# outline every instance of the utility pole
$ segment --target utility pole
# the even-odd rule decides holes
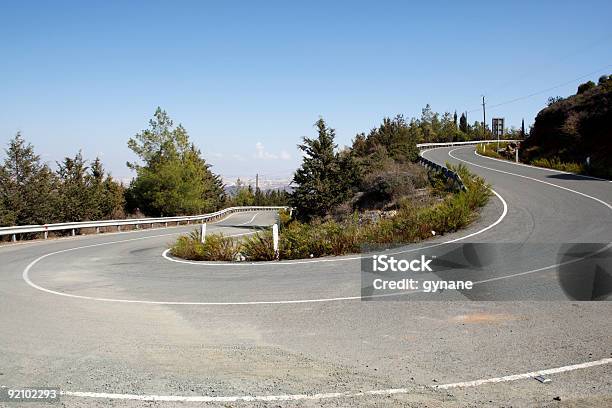
[[[483,94],[482,98],[483,116],[483,140],[486,139],[486,118],[485,101],[485,97]]]
[[[259,190],[259,176],[257,172],[256,175],[256,179],[255,198],[255,205],[261,205],[261,203],[259,201],[260,197]]]

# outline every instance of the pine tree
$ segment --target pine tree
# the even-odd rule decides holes
[[[92,219],[114,219],[123,218],[125,215],[124,209],[125,205],[125,190],[123,186],[112,178],[109,173],[107,176],[99,156],[97,157],[91,165],[87,177],[87,185],[90,190],[92,207]]]
[[[128,166],[136,171],[137,176],[130,185],[128,194],[130,207],[139,209],[150,216],[193,214],[211,211],[219,208],[225,200],[223,185],[219,177],[211,172],[210,167],[203,158],[200,151],[190,141],[186,130],[181,125],[175,126],[165,111],[158,107],[153,118],[149,123],[149,128],[136,135],[128,141],[128,147],[138,155],[143,163],[128,163]]]
[[[57,172],[61,185],[59,192],[59,210],[61,215],[61,219],[65,222],[77,222],[95,219],[98,215],[95,206],[94,200],[87,176],[88,167],[80,151],[73,158],[65,157],[63,161],[57,163],[58,168]]]
[[[467,134],[469,133],[467,115],[464,113],[462,113],[459,122],[459,130]]]
[[[56,208],[57,198],[56,190],[57,181],[53,173],[46,164],[41,163],[40,157],[34,153],[33,145],[25,142],[19,132],[9,143],[4,163],[0,168],[0,224],[5,225],[22,225],[51,223],[57,220]]]
[[[348,160],[343,161],[335,151],[337,146],[334,142],[335,134],[334,129],[328,128],[324,120],[320,118],[316,123],[318,137],[313,139],[304,137],[303,143],[297,146],[304,152],[303,164],[295,173],[292,182],[296,186],[290,197],[291,205],[295,207],[298,215],[301,219],[308,220],[312,218],[325,216],[332,208],[346,200],[350,195],[353,185],[347,184],[347,180],[342,173],[348,171],[345,167],[350,164]]]

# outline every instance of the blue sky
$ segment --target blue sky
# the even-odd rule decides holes
[[[314,135],[313,123],[321,116],[337,131],[337,143],[348,145],[356,133],[376,126],[384,116],[399,114],[416,117],[428,102],[435,111],[470,111],[469,122],[482,118],[478,109],[482,93],[492,105],[559,85],[589,73],[588,77],[526,99],[488,110],[487,116],[504,116],[509,125],[519,126],[522,117],[530,124],[549,96],[573,94],[579,83],[612,72],[612,27],[609,23],[612,7],[610,1],[496,2],[404,2],[396,1],[280,2],[135,2],[2,2],[0,6],[0,143],[3,147],[18,130],[34,145],[45,161],[52,163],[81,149],[88,159],[100,155],[108,169],[118,178],[131,177],[124,163],[135,158],[126,146],[127,139],[146,126],[157,105],[163,107],[175,121],[183,124],[215,170],[228,178],[259,173],[268,178],[289,176],[301,161],[296,147],[302,136]]]

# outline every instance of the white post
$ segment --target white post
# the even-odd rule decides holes
[[[518,163],[519,161],[519,151],[518,144],[515,151],[515,162]]]
[[[273,247],[275,255],[275,258],[278,259],[279,257],[279,241],[278,224],[274,224],[272,228],[273,240]]]
[[[71,231],[71,235],[74,236],[75,236],[75,229],[72,229]]]
[[[206,223],[202,223],[201,225],[200,238],[201,243],[203,243],[205,242],[206,228]]]

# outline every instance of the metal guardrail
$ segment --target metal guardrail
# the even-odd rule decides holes
[[[466,191],[467,189],[460,176],[455,172],[444,166],[435,163],[425,158],[419,153],[418,160],[419,163],[435,171],[442,172],[446,178],[452,180],[458,184],[461,190]],[[460,145],[467,145],[485,143],[497,143],[499,140],[480,140],[478,141],[452,142],[432,143],[427,143],[417,144],[417,148],[422,149],[453,146]],[[500,139],[499,142],[517,142],[517,140]]]
[[[466,187],[458,173],[451,170],[444,166],[439,165],[419,155],[418,160],[419,163],[435,171],[442,172],[446,178],[452,180],[456,182],[460,189],[464,191],[468,191]]]
[[[499,141],[496,139],[490,139],[488,140],[477,140],[473,141],[453,142],[428,143],[423,143],[415,145],[420,149],[423,149],[439,147],[457,146],[462,145],[466,145],[486,143],[496,143]],[[521,140],[511,139],[500,139],[499,142],[518,142]]]
[[[10,235],[13,242],[16,241],[19,234],[32,233],[43,233],[44,238],[48,239],[48,232],[53,231],[71,231],[71,235],[76,235],[77,230],[88,228],[96,228],[96,233],[100,233],[100,228],[107,227],[116,227],[119,232],[122,226],[135,226],[146,225],[163,224],[167,227],[171,223],[178,225],[182,222],[189,224],[192,222],[197,222],[214,221],[232,213],[251,211],[261,211],[286,209],[289,207],[276,206],[278,207],[250,206],[245,206],[243,207],[231,207],[213,213],[200,215],[133,219],[107,220],[49,224],[0,227],[0,236]]]

